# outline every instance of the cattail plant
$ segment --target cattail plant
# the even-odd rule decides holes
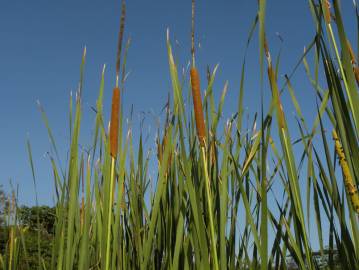
[[[114,192],[115,166],[118,148],[119,115],[120,111],[120,96],[119,81],[121,52],[123,36],[124,32],[125,18],[126,10],[125,1],[123,0],[122,3],[122,10],[120,20],[120,28],[119,33],[117,53],[116,60],[116,85],[113,91],[112,101],[110,129],[110,144],[111,166],[110,189],[110,198],[108,208],[107,238],[106,247],[106,259],[105,266],[108,270],[110,266],[110,257],[111,235],[112,216],[112,212]]]
[[[196,1],[192,0],[192,20],[191,43],[192,66],[190,72],[191,83],[194,108],[196,126],[198,139],[201,147],[205,147],[205,127],[202,104],[200,86],[200,80],[198,72],[195,66],[195,47],[194,26],[195,28],[194,22],[194,18],[195,2]]]
[[[216,243],[216,239],[214,227],[214,222],[213,213],[211,192],[210,187],[210,182],[208,172],[206,155],[205,150],[206,143],[205,134],[205,127],[201,97],[200,90],[200,80],[198,72],[195,65],[195,46],[194,35],[195,37],[194,24],[195,2],[196,1],[192,0],[192,20],[191,43],[192,65],[190,72],[192,91],[194,109],[196,125],[197,133],[201,149],[205,178],[205,186],[207,198],[207,203],[208,207],[210,228],[211,242],[211,249],[213,260],[213,269],[219,269],[218,262]]]

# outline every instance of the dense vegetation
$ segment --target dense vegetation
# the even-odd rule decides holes
[[[55,208],[51,208],[47,206],[33,207],[21,206],[16,209],[17,226],[17,230],[21,230],[22,238],[18,240],[22,242],[18,250],[13,252],[16,254],[16,261],[17,269],[38,269],[39,255],[40,254],[42,263],[48,268],[50,266],[51,258],[52,243],[54,238],[55,212]],[[11,221],[2,221],[0,233],[0,254],[6,254],[10,234],[14,227]],[[0,214],[0,219],[3,219],[9,216],[6,212],[10,210],[10,207],[5,207],[4,211]],[[5,196],[4,192],[0,188],[0,192]]]
[[[236,113],[225,122],[221,118],[228,84],[223,87],[221,99],[216,103],[213,88],[217,67],[207,70],[207,76],[195,66],[195,33],[192,27],[192,56],[190,76],[186,73],[181,77],[172,50],[169,31],[167,37],[169,68],[174,93],[166,106],[166,118],[161,122],[162,128],[158,130],[156,159],[158,166],[156,179],[151,179],[149,172],[150,160],[154,157],[144,151],[142,134],[134,143],[130,125],[126,131],[123,124],[123,113],[120,101],[125,85],[127,45],[122,53],[122,40],[124,35],[125,5],[123,0],[116,68],[116,83],[113,93],[111,121],[108,129],[103,111],[103,102],[105,67],[103,71],[97,103],[93,142],[90,152],[85,152],[78,147],[82,113],[82,96],[87,92],[82,88],[86,53],[85,49],[82,59],[79,86],[75,100],[71,100],[70,107],[71,142],[69,160],[66,169],[59,167],[56,156],[51,158],[56,196],[54,223],[47,222],[41,208],[19,208],[13,196],[8,201],[9,212],[5,235],[6,241],[0,256],[0,267],[7,269],[31,269],[33,263],[40,269],[288,269],[295,267],[302,269],[359,269],[359,230],[358,226],[359,198],[357,189],[359,178],[359,95],[358,91],[359,77],[358,59],[346,35],[339,0],[334,0],[331,7],[328,0],[309,1],[316,34],[299,61],[298,65],[283,78],[279,78],[280,57],[273,58],[265,33],[265,0],[259,0],[258,14],[249,33],[247,46],[253,42],[256,29],[258,33],[260,62],[259,69],[263,90],[272,92],[271,100],[261,100],[262,104],[248,129],[243,123],[245,82],[246,74],[246,60],[243,61]],[[317,111],[310,120],[304,118],[291,78],[299,65],[304,67],[317,97]],[[295,120],[286,113],[286,105],[280,101],[285,94],[289,95],[296,111]],[[55,155],[57,148],[46,113],[41,109]],[[19,256],[38,246],[35,261],[19,260]],[[311,237],[314,233],[318,237],[319,251],[314,253]],[[294,131],[288,129],[288,121],[296,121],[298,138],[293,136]],[[29,161],[34,172],[30,143],[28,143]],[[27,232],[25,224],[35,224],[33,233]]]

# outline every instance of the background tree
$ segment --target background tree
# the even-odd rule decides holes
[[[4,186],[0,185],[0,226],[3,226],[5,222],[5,218],[7,210],[8,210],[10,205],[8,197],[3,189],[3,187]]]
[[[30,230],[35,230],[39,229],[46,233],[50,234],[54,234],[55,213],[55,208],[47,206],[38,206],[30,207],[26,206],[22,206],[17,209],[17,215],[19,222],[22,226],[28,226]],[[38,227],[38,215],[39,217],[39,228]]]

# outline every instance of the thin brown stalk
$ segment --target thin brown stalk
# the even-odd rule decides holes
[[[195,26],[194,22],[195,12],[195,0],[192,0],[192,8],[191,25],[191,48],[192,62],[193,68],[195,65],[195,57],[194,59],[195,51],[195,45],[194,36]]]
[[[120,72],[120,65],[122,45],[124,32],[125,23],[126,11],[126,7],[125,0],[122,0],[121,14],[120,21],[120,28],[118,38],[118,44],[116,62],[116,73],[117,77],[119,76]]]

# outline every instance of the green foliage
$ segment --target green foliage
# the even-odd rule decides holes
[[[55,230],[54,225],[55,225],[56,213],[54,207],[44,206],[36,206],[32,207],[22,206],[17,209],[17,215],[19,223],[22,226],[29,227],[29,229],[35,231],[39,229],[40,230],[49,234],[54,234]],[[39,220],[40,228],[38,228],[38,216]]]
[[[5,224],[6,214],[9,210],[10,202],[9,204],[9,199],[7,195],[3,189],[3,187],[4,186],[0,185],[0,226],[2,226]]]
[[[39,247],[37,244],[39,235],[40,237],[40,245],[41,265],[45,265],[47,269],[50,265],[52,252],[52,245],[54,237],[55,213],[55,209],[47,206],[33,207],[22,206],[17,209],[16,216],[19,226],[9,225],[3,225],[0,231],[0,254],[7,254],[9,252],[9,245],[12,230],[18,238],[21,243],[18,245],[17,256],[17,269],[38,269],[39,263],[39,256],[38,258]],[[40,223],[38,228],[38,216]]]
[[[22,248],[20,251],[18,261],[19,259],[18,269],[38,269],[39,262],[38,259],[38,252],[37,239],[38,235],[36,231],[32,230],[27,230],[23,235],[25,241],[26,251],[27,255]],[[46,269],[49,269],[51,260],[52,252],[53,235],[49,234],[45,231],[41,231],[40,237],[41,263],[45,265]],[[29,268],[26,267],[29,266]]]

